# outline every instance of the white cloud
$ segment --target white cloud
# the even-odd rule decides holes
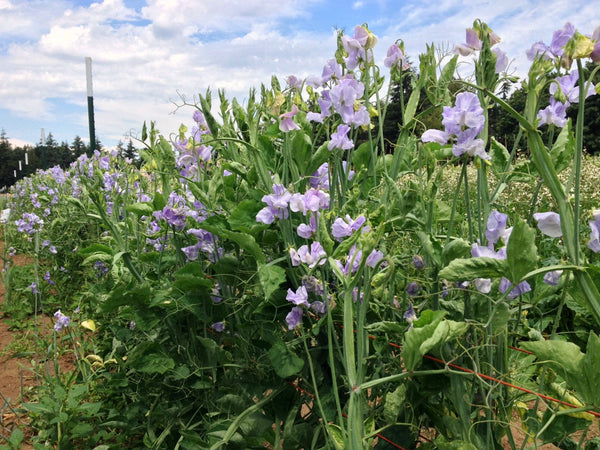
[[[172,115],[179,92],[190,98],[210,87],[216,96],[217,89],[226,89],[228,95],[245,99],[249,89],[269,82],[274,71],[278,76],[320,74],[322,66],[334,53],[336,44],[335,34],[331,28],[307,32],[295,26],[302,19],[316,20],[310,7],[326,3],[322,0],[205,0],[196,3],[185,0],[148,0],[143,8],[134,9],[127,0],[103,0],[87,6],[73,6],[73,0],[44,1],[40,0],[0,0],[0,86],[0,105],[23,119],[70,120],[84,130],[87,125],[84,57],[92,56],[97,133],[104,139],[118,140],[131,129],[138,130],[144,120],[156,120],[164,133],[176,130],[181,121],[188,123],[191,110],[184,109]],[[384,0],[369,3],[357,0],[350,5],[368,14],[365,5],[385,11],[368,24],[378,35],[377,59],[382,60],[388,46],[397,39],[404,39],[407,52],[415,65],[426,43],[446,44],[450,49],[455,42],[464,42],[464,31],[479,16],[504,38],[501,46],[522,70],[528,66],[523,50],[537,40],[549,41],[553,30],[569,20],[584,32],[592,32],[597,15],[591,3],[556,0],[543,5],[533,0],[486,1],[470,4],[453,0],[441,0],[433,4],[411,0],[399,9]],[[57,107],[54,98],[71,106],[67,114]],[[335,14],[327,19],[336,22]],[[345,24],[350,31],[354,24]]]

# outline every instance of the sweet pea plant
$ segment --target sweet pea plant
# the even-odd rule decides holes
[[[56,326],[62,329],[68,309],[77,306],[95,320],[94,357],[112,364],[84,374],[95,410],[86,433],[109,429],[105,445],[163,448],[334,448],[488,448],[519,447],[510,424],[517,410],[528,440],[559,443],[590,426],[600,402],[595,386],[600,368],[598,330],[600,323],[599,211],[580,211],[580,192],[584,101],[596,91],[583,76],[582,60],[599,61],[599,30],[586,37],[569,24],[554,34],[551,44],[533,44],[525,110],[516,111],[496,94],[506,77],[507,56],[499,49],[500,38],[485,24],[476,20],[464,43],[439,60],[433,45],[420,57],[418,75],[406,59],[402,40],[390,45],[382,69],[372,57],[377,39],[366,25],[356,27],[352,36],[340,33],[335,57],[325,63],[322,74],[300,79],[291,75],[283,87],[277,78],[250,94],[245,107],[219,92],[220,105],[214,107],[210,91],[181,106],[194,106],[192,131],[183,124],[170,143],[152,124],[142,130],[141,170],[109,154],[80,158],[68,172],[43,172],[13,188],[11,233],[25,250],[31,241],[44,242],[47,282],[59,273],[77,271],[78,276],[59,284],[77,286],[74,296],[63,301]],[[510,216],[497,208],[504,189],[518,173],[539,178],[552,194],[552,204],[540,212],[534,195],[530,217]],[[391,92],[383,72],[396,84],[409,79],[413,91],[403,99],[398,141],[387,152],[382,128]],[[511,152],[488,135],[488,111],[498,104],[518,121],[523,132]],[[450,199],[439,195],[447,173],[458,167],[461,175]],[[473,78],[457,81],[454,73],[460,56],[473,63]],[[528,148],[531,159],[514,164],[517,147]],[[575,126],[565,117],[568,105],[579,104]],[[551,143],[541,141],[539,127],[554,127]],[[549,107],[540,109],[539,94],[548,89],[552,96]],[[476,167],[476,190],[469,186],[469,167]],[[558,173],[570,169],[569,185],[561,184]],[[560,403],[539,404],[552,394]],[[63,231],[66,226],[79,227],[76,235]]]

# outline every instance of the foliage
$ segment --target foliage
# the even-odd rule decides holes
[[[600,212],[588,213],[581,193],[583,98],[575,121],[554,117],[563,127],[543,142],[538,131],[540,98],[561,65],[536,57],[532,64],[523,108],[517,111],[502,96],[501,53],[492,51],[498,37],[482,22],[476,21],[460,51],[474,56],[474,84],[454,79],[458,55],[438,61],[433,45],[421,56],[419,76],[408,70],[401,41],[391,46],[385,63],[403,93],[394,146],[385,139],[386,112],[399,113],[378,99],[385,82],[371,56],[376,39],[365,25],[356,28],[353,36],[340,34],[335,58],[326,63],[321,80],[276,79],[249,94],[245,107],[218,91],[218,105],[209,90],[195,99],[192,130],[183,124],[171,143],[151,123],[143,126],[140,168],[123,159],[124,153],[81,155],[68,170],[55,167],[19,182],[12,191],[9,237],[19,250],[35,256],[29,287],[34,311],[55,312],[55,332],[48,361],[70,342],[78,366],[70,375],[51,374],[27,408],[38,431],[35,444],[168,448],[369,448],[386,439],[416,448],[421,427],[435,430],[434,445],[440,448],[500,448],[504,436],[517,448],[507,424],[519,410],[534,439],[555,443],[589,426],[589,410],[598,408],[592,381],[600,320],[597,244]],[[515,160],[515,152],[491,137],[489,116],[498,104],[521,126],[532,158]],[[536,390],[554,394],[562,389],[582,407],[561,411],[559,402],[539,418],[536,411],[523,411],[519,403]],[[533,187],[523,207],[505,196],[520,181]],[[514,353],[519,343],[534,354]],[[571,358],[552,357],[558,348]],[[536,355],[543,371],[532,365]]]

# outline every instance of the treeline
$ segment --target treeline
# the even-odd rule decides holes
[[[41,140],[34,146],[12,146],[5,131],[3,129],[0,133],[0,192],[4,192],[17,181],[34,173],[39,169],[45,169],[56,166],[67,168],[71,163],[84,154],[91,154],[90,146],[83,141],[79,136],[75,137],[71,144],[64,141],[59,144],[50,132],[43,144]],[[138,164],[138,152],[131,139],[125,144],[120,140],[116,148],[121,157],[130,159],[133,164]],[[97,138],[95,145],[96,150],[102,151],[104,147]]]

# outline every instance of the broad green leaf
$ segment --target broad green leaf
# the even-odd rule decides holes
[[[445,279],[449,281],[469,281],[478,278],[492,278],[504,276],[508,273],[508,268],[505,260],[486,257],[476,257],[465,259],[456,259],[450,262],[450,264],[442,269],[439,273],[440,279]]]
[[[571,165],[572,160],[575,147],[575,137],[572,128],[571,119],[568,119],[566,126],[563,127],[550,152],[550,156],[554,165],[556,172],[559,173]]]
[[[491,162],[491,169],[494,174],[499,177],[503,174],[508,166],[510,159],[510,154],[504,145],[503,145],[494,138],[492,136],[491,141],[490,156],[492,157]]]
[[[77,253],[83,256],[88,256],[92,254],[104,253],[112,257],[113,251],[111,247],[102,244],[96,243],[85,248],[78,250]]]
[[[525,221],[517,217],[507,247],[507,263],[509,276],[507,278],[514,284],[519,283],[525,275],[537,267],[537,248],[535,244],[535,232],[529,227]]]
[[[418,230],[417,235],[421,243],[422,249],[423,247],[423,252],[426,256],[428,260],[433,261],[436,266],[439,266],[441,263],[441,256],[442,250],[440,242],[429,234]]]
[[[355,151],[353,155],[352,162],[354,163],[356,172],[359,172],[363,168],[369,167],[369,163],[371,159],[372,154],[372,150],[371,143],[367,141],[361,144]]]
[[[413,89],[406,106],[404,114],[403,123],[406,127],[414,117],[416,110],[420,97],[420,89]]]
[[[470,253],[471,247],[472,247],[470,243],[463,239],[460,238],[449,241],[443,248],[442,253],[442,264],[445,266],[454,260],[467,257]]]
[[[269,299],[272,295],[286,279],[285,271],[281,266],[263,264],[258,267],[258,271],[260,282],[264,292],[266,299]]]
[[[422,342],[419,348],[419,351],[422,356],[443,343],[456,338],[463,334],[469,326],[468,323],[462,322],[457,322],[449,320],[442,320],[435,328],[433,334]]]
[[[151,216],[154,210],[151,204],[146,202],[140,202],[142,203],[137,203],[126,206],[126,211],[131,212],[139,217],[144,216]]]
[[[402,350],[402,358],[405,364],[406,370],[410,371],[416,369],[420,363],[424,354],[421,351],[421,344],[433,336],[438,325],[443,320],[443,314],[427,314],[423,312],[420,319],[422,322],[428,315],[432,321],[422,326],[418,326],[416,323],[414,328],[406,332],[404,344]]]
[[[252,227],[257,226],[256,215],[262,208],[265,204],[251,200],[244,200],[232,211],[230,217],[228,218],[228,222],[232,230],[237,231],[243,231],[248,232]]]
[[[308,173],[307,168],[309,165],[311,159],[311,155],[312,145],[309,137],[303,132],[298,131],[294,136],[292,142],[293,158],[297,165],[299,173],[307,176],[312,175],[313,172]]]
[[[288,348],[283,342],[279,341],[273,345],[269,351],[269,358],[276,373],[282,378],[287,378],[300,372],[304,366],[304,360],[299,357],[291,351]]]
[[[195,262],[190,262],[172,274],[175,280],[173,284],[178,288],[184,290],[192,290],[204,287],[205,288],[211,287],[214,283],[212,281],[206,278],[206,275],[201,265]]]
[[[383,415],[387,423],[391,424],[396,422],[401,411],[403,407],[406,396],[406,384],[401,384],[393,391],[386,393],[384,403]]]

